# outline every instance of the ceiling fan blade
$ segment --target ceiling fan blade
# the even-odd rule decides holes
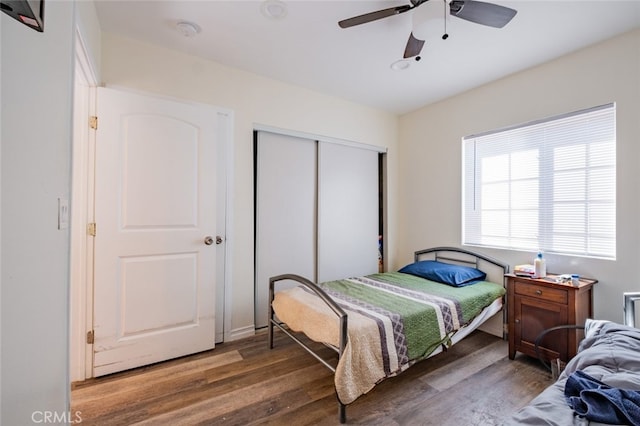
[[[409,5],[404,5],[368,13],[343,20],[339,21],[338,24],[341,28],[346,28],[366,23],[388,17],[400,14],[412,9],[414,7]]]
[[[485,2],[470,0],[453,0],[450,4],[450,13],[454,16],[472,22],[496,28],[503,28],[516,15],[517,11],[507,7]]]
[[[407,42],[404,54],[404,58],[410,58],[419,55],[423,47],[425,42],[424,40],[420,40],[414,37],[413,33],[411,33]]]

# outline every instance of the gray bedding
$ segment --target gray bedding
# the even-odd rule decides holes
[[[562,426],[567,425],[640,424],[636,411],[631,413],[631,420],[622,422],[606,423],[591,421],[575,414],[565,398],[565,386],[569,378],[583,373],[613,388],[640,392],[640,329],[610,322],[587,320],[585,327],[585,339],[581,342],[578,354],[569,362],[556,382],[545,390],[528,405],[521,409],[514,415],[510,424],[517,425],[553,425]],[[626,404],[631,400],[625,399]]]

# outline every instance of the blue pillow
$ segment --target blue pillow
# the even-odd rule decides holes
[[[399,270],[399,272],[413,275],[441,283],[450,285],[456,287],[460,287],[470,285],[485,280],[487,274],[477,269],[466,266],[449,264],[431,260],[426,260],[413,263],[406,266]]]

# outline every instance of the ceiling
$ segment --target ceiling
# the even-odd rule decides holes
[[[339,20],[381,9],[409,4],[409,0],[384,1],[364,0],[336,1],[283,0],[287,15],[276,20],[261,13],[262,1],[178,0],[95,0],[99,20],[103,31],[115,33],[209,59],[225,65],[395,113],[402,114],[628,31],[640,27],[640,0],[524,1],[490,1],[517,10],[517,15],[501,30],[469,22],[449,15],[446,22],[448,38],[444,41],[444,0],[431,0],[408,12],[342,30],[337,24]],[[412,17],[419,11],[432,17],[426,32],[427,39],[418,61],[407,59],[408,68],[400,71],[392,70],[391,64],[402,58],[406,42],[412,30]],[[179,21],[192,22],[200,28],[194,37],[187,37],[175,28]]]

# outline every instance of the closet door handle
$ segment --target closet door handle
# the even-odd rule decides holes
[[[211,236],[206,236],[204,239],[205,246],[206,245],[212,245],[214,240],[213,239]]]

